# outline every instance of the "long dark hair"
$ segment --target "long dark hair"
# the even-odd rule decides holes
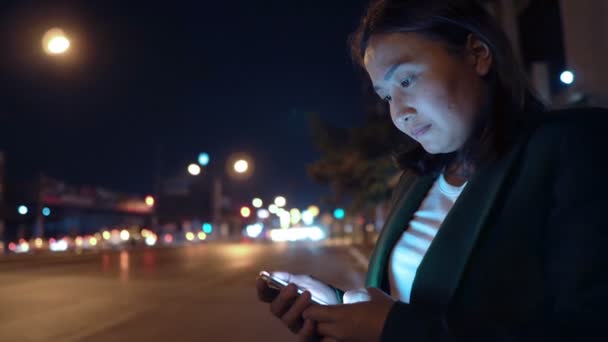
[[[429,154],[418,144],[404,134],[405,143],[397,149],[393,157],[400,168],[412,170],[418,174],[437,174],[452,162],[458,162],[468,165],[477,165],[482,162],[498,157],[507,149],[520,126],[525,123],[527,115],[544,110],[544,105],[530,85],[524,70],[514,55],[508,38],[497,22],[476,0],[373,0],[358,28],[349,38],[352,56],[356,63],[363,67],[363,56],[371,38],[374,34],[416,32],[428,38],[442,42],[449,51],[458,53],[464,51],[468,35],[473,34],[487,44],[493,56],[492,67],[485,79],[490,88],[490,96],[487,109],[479,116],[471,135],[460,150],[447,154]]]

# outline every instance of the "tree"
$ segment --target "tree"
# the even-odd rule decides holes
[[[364,124],[360,127],[348,128],[335,127],[322,120],[319,114],[314,113],[310,115],[310,121],[313,139],[315,144],[321,153],[321,158],[308,166],[308,174],[319,183],[330,185],[334,196],[330,201],[336,203],[348,198],[352,200],[349,210],[360,212],[372,208],[389,197],[391,191],[389,180],[399,172],[392,160],[391,156],[392,152],[398,144],[403,144],[403,137],[392,124],[385,107],[373,102],[367,108]]]

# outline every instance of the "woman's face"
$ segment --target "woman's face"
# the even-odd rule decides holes
[[[427,38],[417,33],[392,33],[372,35],[364,55],[364,65],[379,96],[389,103],[392,121],[397,128],[421,144],[426,151],[433,154],[454,152],[462,147],[471,133],[474,121],[484,103],[486,91],[482,77],[488,73],[492,58],[487,46],[470,34],[463,54],[450,53],[444,44]]]

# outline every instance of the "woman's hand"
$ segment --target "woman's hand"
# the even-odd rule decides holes
[[[386,318],[395,301],[394,299],[378,289],[374,288],[368,288],[367,292],[369,296],[369,300],[352,304],[336,305],[327,306],[319,305],[311,305],[304,311],[303,316],[306,320],[315,322],[316,328],[316,333],[322,336],[324,341],[358,342],[379,341],[380,339]]]
[[[274,316],[278,317],[293,333],[300,335],[300,340],[304,341],[313,340],[314,325],[313,321],[305,323],[302,317],[303,311],[312,304],[311,297],[311,292],[317,298],[331,304],[337,304],[338,302],[334,289],[320,281],[307,275],[294,275],[284,272],[272,272],[272,276],[277,277],[291,284],[279,291],[269,287],[265,281],[259,278],[256,281],[257,292],[259,300],[270,303],[270,310]],[[297,287],[307,290],[299,296],[297,291]]]

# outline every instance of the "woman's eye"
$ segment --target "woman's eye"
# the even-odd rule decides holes
[[[403,88],[407,88],[407,87],[411,86],[412,81],[412,77],[408,77],[408,78],[400,83],[400,84]]]
[[[381,99],[386,102],[390,102],[392,99],[390,95],[388,96],[386,96]]]

